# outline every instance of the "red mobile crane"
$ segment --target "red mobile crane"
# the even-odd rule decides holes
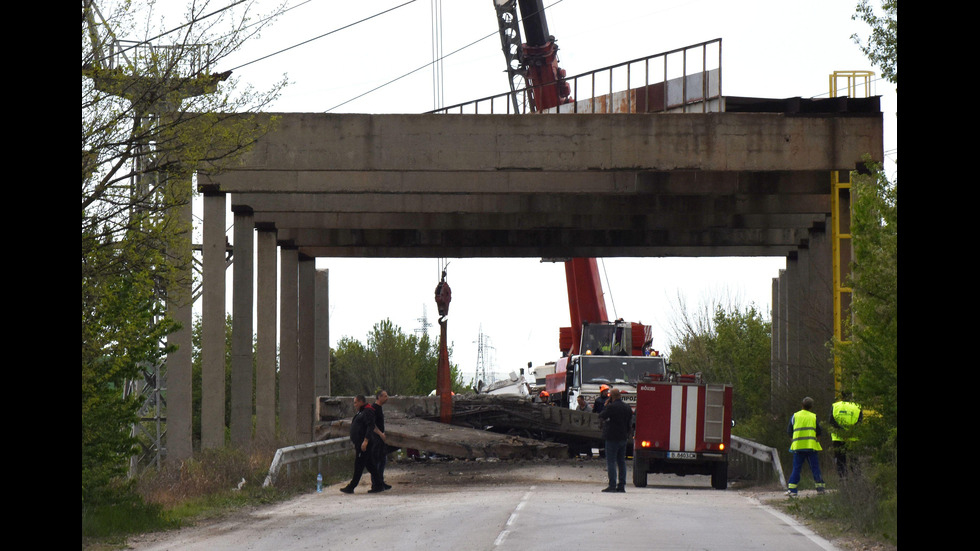
[[[592,258],[574,258],[565,262],[571,327],[559,329],[559,346],[563,356],[556,364],[555,373],[546,376],[546,390],[566,407],[574,404],[579,393],[588,401],[597,397],[601,385],[611,385],[628,392],[622,397],[637,413],[633,447],[633,468],[634,486],[647,486],[647,473],[709,474],[713,488],[727,488],[727,455],[730,442],[732,399],[732,385],[711,385],[702,381],[700,375],[678,375],[668,372],[666,359],[650,349],[650,327],[619,320],[610,323],[606,312],[596,260]],[[516,10],[517,0],[493,0],[498,14],[501,41],[507,61],[515,113],[520,109],[514,80],[519,77],[526,81],[532,111],[540,112],[572,101],[564,70],[558,66],[556,41],[548,31],[542,0],[519,0],[528,42],[521,45]]]
[[[649,344],[649,327],[621,321],[610,323],[606,310],[596,260],[592,258],[573,258],[565,262],[566,279],[571,326],[559,330],[559,348],[564,357],[556,364],[556,372],[547,377],[546,387],[550,394],[558,392],[564,405],[572,404],[584,386],[593,385],[594,395],[586,398],[594,399],[604,378],[609,383],[629,383],[632,388],[638,377],[634,366],[615,368],[611,365],[596,372],[599,376],[583,379],[570,372],[573,366],[582,367],[582,361],[569,361],[582,354],[611,355],[645,357],[644,346]],[[564,71],[558,64],[556,39],[549,32],[542,0],[493,0],[497,12],[502,47],[507,61],[515,112],[520,110],[514,80],[525,79],[529,106],[532,112],[541,112],[573,101]],[[517,12],[519,4],[527,41],[522,44]],[[666,373],[663,359],[651,372]]]

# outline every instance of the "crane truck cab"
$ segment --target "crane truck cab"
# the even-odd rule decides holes
[[[546,376],[546,390],[553,396],[559,395],[560,404],[566,407],[575,407],[577,396],[582,395],[588,404],[592,404],[598,396],[603,385],[619,389],[624,393],[620,398],[635,410],[637,382],[648,375],[667,377],[667,360],[657,352],[649,349],[648,327],[628,322],[617,321],[600,323],[583,324],[580,346],[556,362],[554,373]],[[636,346],[642,342],[643,346]]]
[[[637,394],[637,382],[645,376],[652,373],[666,377],[666,359],[661,356],[608,356],[589,354],[568,357],[565,368],[567,405],[575,405],[578,395],[583,395],[587,404],[592,404],[599,395],[601,387],[605,385],[622,390],[621,400],[635,410]]]

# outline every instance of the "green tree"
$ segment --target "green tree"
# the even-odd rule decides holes
[[[733,384],[733,415],[738,423],[737,428],[741,434],[766,440],[777,430],[770,417],[770,380],[771,324],[753,304],[743,307],[730,300],[729,305],[704,305],[697,311],[686,310],[682,303],[680,315],[674,322],[674,335],[669,354],[672,369],[687,373],[701,372],[707,381]]]
[[[415,395],[427,395],[435,388],[438,359],[438,342],[432,342],[426,334],[420,336],[406,334],[389,319],[376,323],[364,343],[350,337],[342,337],[333,353],[331,364],[331,378],[334,395],[372,394],[382,387],[392,394]],[[463,389],[462,379],[457,366],[451,365],[452,390],[458,392]]]
[[[157,299],[154,277],[146,271],[137,271],[130,274],[111,273],[96,277],[89,269],[87,261],[96,264],[106,260],[83,257],[82,284],[82,357],[81,397],[82,419],[82,504],[109,501],[119,493],[112,490],[121,488],[114,482],[127,471],[127,457],[134,452],[137,440],[130,435],[130,427],[138,421],[137,411],[141,405],[136,395],[126,396],[123,391],[128,381],[139,378],[142,367],[157,364],[167,351],[159,343],[174,325],[162,316],[162,307]],[[136,254],[130,246],[112,251],[110,262],[124,266],[131,263],[131,255]]]
[[[714,335],[709,341],[708,347],[716,380],[732,382],[736,399],[733,405],[733,414],[736,419],[747,419],[770,411],[771,321],[765,320],[752,303],[741,310],[716,310],[714,321]]]
[[[164,356],[163,337],[178,327],[164,316],[166,291],[191,262],[189,255],[176,253],[175,240],[186,239],[190,229],[171,214],[191,200],[190,182],[196,169],[218,171],[243,153],[270,125],[251,115],[277,97],[282,84],[265,93],[238,86],[229,72],[215,73],[214,68],[271,19],[262,17],[260,25],[247,26],[248,9],[216,9],[207,2],[191,2],[180,25],[156,16],[152,4],[107,0],[99,7],[91,0],[82,0],[81,106],[82,384],[82,508],[104,497],[108,482],[122,474],[135,441],[127,435],[140,404],[121,395],[126,381],[139,377],[142,366],[158,362]]]
[[[881,5],[883,14],[879,15],[868,0],[861,0],[852,19],[859,19],[871,26],[871,33],[864,45],[856,33],[851,38],[858,44],[862,51],[881,71],[884,78],[897,86],[897,0],[882,0]]]
[[[889,183],[880,165],[868,162],[869,174],[852,173],[852,223],[853,259],[850,278],[852,293],[850,325],[846,334],[850,342],[836,343],[834,350],[840,363],[843,390],[854,392],[854,398],[868,411],[860,440],[878,461],[889,462],[893,459],[897,444],[898,396],[897,385],[898,339],[897,270],[897,181]]]

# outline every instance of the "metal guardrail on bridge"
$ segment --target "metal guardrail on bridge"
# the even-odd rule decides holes
[[[263,484],[263,488],[274,484],[281,468],[286,466],[287,474],[291,465],[303,461],[312,461],[326,455],[340,453],[353,450],[353,446],[349,438],[344,437],[302,444],[278,449],[271,464],[266,478]]]
[[[786,488],[786,480],[783,473],[777,450],[774,448],[767,446],[733,435],[731,437],[731,447],[733,452],[737,452],[741,456],[736,458],[736,454],[732,454],[730,458],[734,463],[739,463],[742,461],[750,461],[754,463],[756,467],[761,467],[765,464],[770,464],[782,488]]]
[[[323,456],[349,451],[353,449],[349,438],[341,437],[282,448],[277,450],[264,483],[262,487],[267,487],[275,483],[281,469],[286,466],[287,472],[291,465],[304,461],[311,462]],[[737,463],[741,460],[750,460],[760,466],[767,463],[771,465],[781,487],[786,487],[786,481],[781,466],[777,450],[734,435],[731,438],[732,451],[742,455],[739,460],[732,454],[732,460]]]
[[[571,87],[574,99],[585,93],[588,99],[578,100],[547,111],[553,113],[645,113],[694,110],[699,112],[718,111],[721,97],[721,38],[640,58],[565,78]],[[526,114],[534,111],[533,101],[529,98],[527,87],[517,90],[449,106],[428,112],[432,114]],[[512,107],[512,103],[519,104],[519,111]],[[516,102],[511,101],[515,94],[520,99]]]

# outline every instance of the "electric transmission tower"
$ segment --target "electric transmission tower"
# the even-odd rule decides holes
[[[476,378],[476,382],[483,381],[486,385],[495,381],[495,375],[493,369],[493,365],[492,354],[494,349],[488,336],[483,333],[481,323],[477,341],[475,341],[477,345]],[[488,372],[487,366],[491,367]]]
[[[416,320],[420,322],[420,326],[413,331],[418,334],[428,335],[428,331],[432,324],[428,321],[426,305],[423,302],[423,312],[421,317]]]

